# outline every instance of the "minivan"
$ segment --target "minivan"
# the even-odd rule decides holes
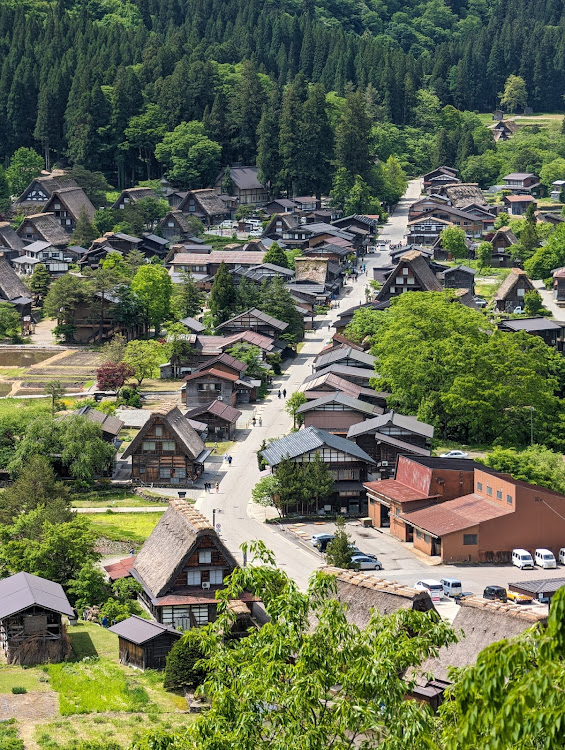
[[[500,586],[492,585],[485,588],[483,594],[483,599],[493,600],[497,600],[503,602],[507,602],[507,594],[506,589]]]
[[[535,563],[538,567],[549,569],[558,567],[553,553],[550,550],[542,548],[535,550],[534,559],[535,559]]]
[[[444,594],[448,597],[454,597],[460,595],[463,591],[461,582],[459,579],[451,578],[443,578],[439,580],[443,587]]]
[[[565,565],[565,547],[559,550],[559,563]]]
[[[521,569],[534,569],[534,561],[531,555],[527,550],[518,548],[512,551],[512,564],[517,567]]]
[[[415,584],[415,589],[421,591],[427,591],[429,594],[433,602],[440,602],[444,592],[443,586],[440,581],[433,579],[422,579]]]

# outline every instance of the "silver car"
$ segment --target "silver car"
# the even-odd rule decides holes
[[[382,563],[378,559],[371,557],[363,555],[354,555],[352,558],[352,564],[360,570],[382,570],[383,568]]]

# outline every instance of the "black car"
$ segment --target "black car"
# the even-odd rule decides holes
[[[507,600],[507,594],[506,589],[500,586],[494,585],[485,587],[483,594],[484,599],[500,601],[505,603]]]

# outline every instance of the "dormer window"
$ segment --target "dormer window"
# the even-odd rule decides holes
[[[199,563],[202,564],[210,564],[212,559],[212,551],[210,550],[200,550],[199,553]]]

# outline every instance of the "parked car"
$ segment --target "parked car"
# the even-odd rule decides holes
[[[482,308],[486,307],[488,303],[487,304],[487,300],[479,297],[474,297],[473,300],[477,307]]]
[[[253,230],[249,232],[248,233],[248,237],[251,238],[260,238],[262,235],[262,231],[259,229],[255,230]]]
[[[532,598],[522,594],[515,592],[511,590],[507,589],[507,600],[513,602],[517,604],[531,604],[533,600]]]
[[[442,585],[445,596],[450,597],[454,597],[460,595],[463,591],[461,582],[459,579],[451,578],[443,578],[439,580]]]
[[[553,554],[549,549],[540,548],[535,550],[534,556],[535,564],[540,567],[545,569],[549,569],[556,568],[557,564],[555,558]]]
[[[467,597],[469,597],[474,596],[474,592],[467,591],[456,595],[453,598],[455,602],[455,603],[460,605],[462,601],[463,600]]]
[[[493,600],[497,600],[503,602],[507,602],[507,596],[506,589],[500,586],[494,585],[490,585],[485,588],[483,594],[483,599]]]
[[[559,550],[559,562],[560,564],[565,565],[565,547]]]
[[[452,450],[440,455],[441,458],[459,458],[463,459],[468,457],[468,454],[466,452],[459,450]]]
[[[517,315],[521,315],[525,313],[524,309],[520,306],[514,307],[513,314]]]
[[[324,533],[320,533],[312,535],[311,540],[312,545],[316,546],[319,540],[327,539],[329,540],[333,539],[333,535],[326,532]]]
[[[440,602],[444,594],[443,584],[439,581],[434,579],[422,579],[415,584],[414,588],[419,591],[427,591],[430,595],[432,602]]]
[[[352,558],[352,564],[360,570],[382,570],[382,565],[379,560],[372,557],[361,555],[354,555]]]
[[[534,569],[534,561],[531,555],[527,550],[518,548],[512,551],[512,564],[521,569]]]
[[[334,536],[329,534],[320,535],[313,543],[313,544],[321,553],[325,553],[327,549],[328,544],[334,539]]]
[[[233,227],[233,222],[230,220],[224,220],[226,221],[222,221],[220,225],[220,228],[225,229],[232,229]]]

